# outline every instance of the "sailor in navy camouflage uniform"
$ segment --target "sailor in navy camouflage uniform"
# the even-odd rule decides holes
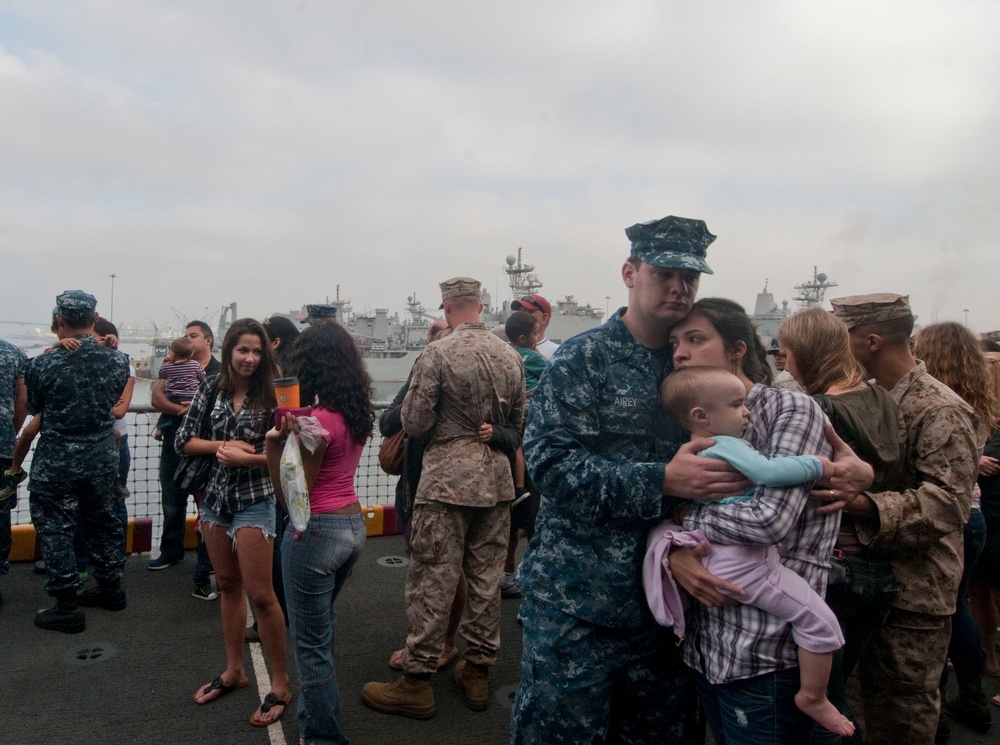
[[[29,485],[31,517],[39,537],[47,571],[46,591],[58,601],[54,608],[38,612],[34,622],[40,627],[74,634],[85,630],[85,617],[78,604],[121,611],[125,606],[125,595],[120,585],[124,568],[123,529],[117,514],[116,476],[118,456],[113,435],[114,419],[112,411],[130,377],[127,356],[98,343],[92,334],[97,299],[77,289],[62,293],[57,299],[57,327],[61,337],[75,336],[82,344],[74,354],[62,349],[51,350],[31,361],[26,377],[29,411],[42,415],[42,426],[35,452]],[[73,537],[78,520],[83,522],[97,587],[77,596],[80,583],[73,547]]]
[[[738,491],[733,486],[743,478],[727,469],[698,462],[681,475],[670,462],[686,439],[680,426],[661,410],[658,395],[659,384],[672,369],[669,329],[687,315],[693,303],[701,273],[712,273],[703,258],[713,238],[702,221],[671,216],[627,229],[633,252],[621,271],[630,302],[603,325],[570,339],[555,353],[534,394],[525,439],[525,453],[530,473],[543,494],[537,525],[517,575],[526,596],[520,610],[524,626],[521,679],[514,705],[510,743],[701,743],[704,735],[693,678],[680,660],[673,632],[654,623],[641,586],[641,570],[647,534],[678,503],[666,493],[691,498],[704,489],[721,496]]]
[[[16,503],[17,480],[10,477],[9,473],[17,434],[26,418],[26,398],[24,376],[27,360],[26,355],[19,349],[8,342],[0,340],[0,471],[3,475],[0,479],[0,576],[8,572],[8,558],[12,543],[11,524],[11,511]]]

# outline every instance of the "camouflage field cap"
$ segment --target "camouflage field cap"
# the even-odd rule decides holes
[[[687,269],[707,274],[714,274],[705,261],[708,246],[715,240],[716,236],[709,233],[705,221],[672,216],[668,216],[661,219],[637,224],[625,229],[626,234],[632,245],[631,254],[646,263],[661,267]]]
[[[834,315],[842,320],[849,329],[859,326],[893,320],[913,317],[907,296],[890,293],[876,293],[873,294],[849,296],[830,300]]]
[[[307,316],[300,322],[304,324],[309,324],[315,321],[323,319],[336,319],[337,315],[337,306],[326,304],[306,304]]]
[[[72,324],[92,321],[98,300],[93,296],[81,290],[66,290],[56,298],[56,312],[67,322]]]
[[[442,295],[442,303],[440,308],[443,308],[443,301],[457,297],[470,296],[481,298],[481,283],[477,280],[467,277],[455,277],[440,283],[440,287]]]

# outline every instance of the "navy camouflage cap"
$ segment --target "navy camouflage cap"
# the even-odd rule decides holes
[[[336,319],[337,315],[337,306],[328,304],[306,304],[307,316],[300,323],[308,324],[314,321],[324,319]]]
[[[830,300],[834,315],[842,320],[849,329],[859,326],[912,317],[912,313],[907,296],[891,293],[876,293],[872,294],[849,296]]]
[[[624,230],[632,245],[631,254],[646,263],[665,268],[688,269],[707,274],[714,274],[705,261],[708,246],[715,240],[716,236],[709,233],[705,221],[672,216],[667,216],[662,219],[636,224]]]
[[[81,323],[93,320],[97,302],[95,297],[81,290],[66,290],[56,298],[56,311],[67,323]]]

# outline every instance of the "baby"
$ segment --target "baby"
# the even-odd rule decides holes
[[[745,589],[745,596],[730,596],[737,601],[759,608],[791,624],[800,668],[800,689],[794,698],[798,708],[829,731],[846,738],[854,733],[855,726],[826,698],[833,653],[845,643],[837,619],[825,602],[800,576],[780,563],[776,546],[713,544],[704,562],[707,571]],[[746,391],[742,380],[721,368],[691,367],[676,371],[661,384],[662,405],[695,437],[715,439],[715,444],[699,455],[724,459],[757,485],[790,486],[820,479],[831,467],[830,462],[818,456],[801,455],[767,459],[741,438],[750,414],[744,405]],[[683,628],[682,601],[670,575],[667,556],[671,542],[677,545],[696,545],[706,542],[700,531],[688,531],[669,520],[651,532],[643,572],[649,606],[660,624]],[[747,495],[721,501],[745,500],[753,495],[752,487]],[[681,523],[686,510],[682,506],[675,516]]]
[[[201,382],[205,377],[205,372],[200,363],[193,359],[194,348],[192,342],[187,337],[180,337],[173,340],[170,347],[170,352],[162,363],[159,372],[159,379],[165,381],[164,393],[169,400],[175,403],[189,403],[193,398]],[[166,414],[161,414],[156,425],[155,439],[161,440],[163,428],[176,426],[181,418]]]

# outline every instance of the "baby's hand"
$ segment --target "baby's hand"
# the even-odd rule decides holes
[[[53,348],[58,348],[60,347],[71,353],[77,352],[82,344],[81,340],[74,337],[69,337],[58,340],[53,346]]]

